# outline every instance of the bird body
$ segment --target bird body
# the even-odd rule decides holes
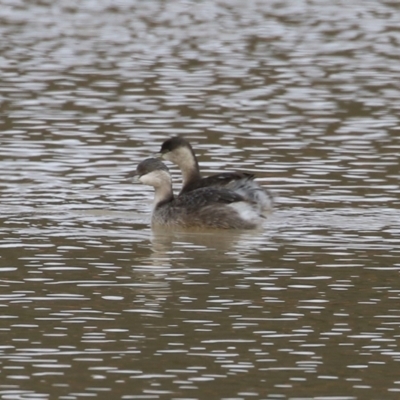
[[[142,183],[154,187],[155,192],[152,216],[152,226],[159,226],[193,228],[236,229],[255,229],[261,227],[264,218],[260,213],[256,204],[248,200],[238,193],[224,188],[206,187],[192,190],[177,197],[173,197],[172,186],[172,181],[167,167],[159,159],[151,158],[141,162],[138,166],[135,174]]]
[[[162,144],[160,152],[162,158],[173,163],[178,166],[182,173],[183,183],[180,195],[202,188],[209,187],[214,187],[223,188],[234,191],[242,196],[247,200],[256,204],[261,212],[266,213],[272,212],[273,204],[273,197],[271,193],[260,186],[254,179],[254,174],[242,172],[225,172],[212,175],[203,178],[201,175],[199,165],[195,154],[192,147],[188,141],[180,136],[176,136],[167,140]]]

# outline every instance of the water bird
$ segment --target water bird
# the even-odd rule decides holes
[[[168,168],[159,158],[149,158],[139,163],[133,176],[142,183],[153,187],[155,191],[152,215],[152,226],[158,226],[192,228],[233,229],[255,229],[261,227],[265,218],[259,211],[257,205],[236,192],[224,188],[212,187],[203,187],[182,193],[178,197],[174,197],[172,187],[172,179]]]
[[[211,187],[225,188],[233,191],[239,194],[249,201],[256,203],[260,211],[264,213],[271,213],[274,201],[273,195],[268,191],[261,187],[258,183],[254,181],[254,174],[243,172],[225,172],[211,175],[207,177],[202,177],[200,172],[199,163],[191,145],[187,140],[180,136],[175,136],[163,142],[159,153],[162,159],[169,161],[178,166],[182,174],[183,182],[180,195],[196,190],[200,188]]]

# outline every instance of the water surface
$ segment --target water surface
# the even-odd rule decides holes
[[[249,1],[84,1],[31,2],[0,1],[0,67],[1,71],[0,200],[0,398],[5,399],[110,399],[254,399],[396,399],[400,390],[399,365],[400,290],[399,101],[400,8],[397,2]],[[151,189],[131,182],[129,174],[141,160],[157,152],[163,140],[175,134],[184,134],[194,146],[204,172],[239,169],[256,173],[259,181],[277,195],[277,207],[260,232],[182,232],[150,231]],[[178,171],[172,167],[176,191],[181,183]]]

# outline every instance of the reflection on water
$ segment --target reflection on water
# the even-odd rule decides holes
[[[0,315],[0,397],[5,399],[111,397],[128,399],[215,398],[310,398],[330,399],[397,398],[400,386],[397,370],[400,352],[398,347],[400,246],[398,89],[399,5],[392,1],[360,3],[286,1],[282,3],[258,1],[151,2],[111,1],[1,2],[0,22],[0,67],[2,71],[0,157]],[[152,190],[129,181],[129,174],[141,160],[157,152],[163,140],[175,134],[185,134],[195,146],[203,171],[242,169],[256,173],[260,182],[277,194],[277,210],[265,221],[264,230],[252,232],[151,231],[149,227]],[[176,189],[181,184],[178,171],[172,168]]]

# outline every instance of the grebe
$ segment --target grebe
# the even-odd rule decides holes
[[[183,194],[175,198],[172,189],[172,180],[168,168],[159,159],[149,158],[139,164],[134,174],[141,183],[154,187],[155,192],[152,216],[152,226],[161,226],[191,228],[242,229],[255,229],[261,227],[264,218],[260,213],[256,204],[246,199],[238,193],[223,188],[209,187],[199,188]]]
[[[261,187],[258,183],[254,181],[255,175],[242,172],[227,172],[215,174],[204,178],[201,176],[198,162],[191,145],[187,140],[179,136],[175,136],[167,140],[162,144],[160,152],[163,159],[171,162],[178,166],[182,173],[183,179],[183,183],[180,195],[190,192],[193,190],[206,187],[216,187],[229,189],[241,195],[246,199],[257,204],[260,211],[266,213],[271,212],[273,207],[273,195]]]

